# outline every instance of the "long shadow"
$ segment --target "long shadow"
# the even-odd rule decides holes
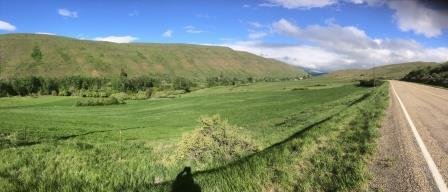
[[[91,131],[79,134],[75,134],[71,135],[57,137],[56,140],[61,141],[61,140],[65,140],[77,137],[89,135],[97,133],[102,133],[107,132],[118,131],[122,130],[122,131],[126,130],[139,129],[146,128],[144,127],[130,127],[132,128],[117,129],[101,130],[95,131]]]
[[[101,130],[95,131],[91,131],[80,134],[76,134],[64,136],[57,137],[53,140],[57,141],[61,141],[65,140],[82,136],[91,135],[91,134],[108,132],[117,131],[121,131],[119,130],[125,131],[123,130],[141,129],[146,127],[130,127],[132,128],[118,129]],[[22,141],[22,142],[12,145],[9,147],[15,146],[19,147],[24,146],[31,146],[43,143],[42,141]],[[2,147],[4,148],[0,148],[0,149],[9,148],[7,147]]]
[[[364,94],[364,95],[348,104],[346,105],[348,106],[323,119],[319,121],[309,125],[285,139],[270,146],[258,152],[249,155],[235,161],[234,161],[222,166],[206,170],[196,172],[192,175],[193,177],[198,175],[212,173],[221,171],[230,167],[235,166],[242,163],[255,156],[264,154],[277,147],[285,144],[292,140],[302,136],[313,128],[330,120],[335,116],[346,110],[356,104],[364,100],[370,96],[371,94],[369,93]],[[167,181],[154,185],[157,186],[167,186],[171,183],[175,184],[172,182],[174,181]]]
[[[354,101],[353,101],[347,105],[349,106],[347,107],[350,107],[364,100],[370,96],[371,94],[371,92],[369,92],[365,94],[359,98]]]
[[[280,142],[274,144],[258,152],[254,153],[222,166],[206,170],[200,171],[198,171],[191,175],[192,177],[197,176],[202,174],[206,174],[216,172],[218,172],[225,169],[242,163],[254,156],[261,155],[265,153],[267,153],[271,150],[276,147],[284,144],[296,138],[301,136],[310,130],[314,127],[323,123],[329,120],[333,117],[339,113],[336,113],[328,117],[310,125],[297,132],[284,140]],[[156,184],[152,184],[149,186],[160,188],[166,188],[171,185],[172,189],[173,192],[174,192],[173,187],[178,179],[176,179],[180,176],[178,175],[174,181],[166,181]]]
[[[336,114],[333,114],[333,115],[314,123],[306,127],[290,136],[284,140],[276,143],[262,150],[244,157],[242,158],[220,167],[214,168],[207,170],[195,172],[193,175],[197,175],[206,173],[210,173],[219,171],[227,168],[241,163],[246,161],[254,156],[260,155],[266,153],[267,153],[274,148],[283,145],[288,142],[301,136],[316,126],[317,126],[333,118]]]

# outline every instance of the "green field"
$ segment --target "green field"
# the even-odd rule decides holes
[[[346,81],[313,79],[301,81],[261,83],[238,86],[217,87],[202,89],[170,99],[128,100],[126,104],[118,105],[76,107],[75,103],[82,98],[49,96],[0,98],[0,132],[1,136],[0,163],[0,189],[11,191],[169,191],[178,173],[186,166],[191,166],[195,182],[205,191],[280,191],[303,190],[322,191],[345,190],[364,190],[369,177],[366,167],[369,156],[374,150],[376,133],[387,99],[387,84],[375,89],[358,87]],[[189,133],[199,126],[199,117],[216,115],[241,128],[241,133],[251,138],[261,148],[256,152],[239,160],[201,165],[194,162],[177,161],[174,154],[182,135]]]

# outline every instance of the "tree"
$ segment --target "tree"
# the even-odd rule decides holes
[[[43,56],[43,55],[39,47],[39,46],[36,45],[33,49],[31,56],[36,62],[40,62],[42,60]]]

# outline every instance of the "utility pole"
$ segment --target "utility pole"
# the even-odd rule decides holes
[[[372,67],[373,71],[373,86],[375,89],[375,85],[376,81],[375,83],[376,79],[375,66],[375,64],[373,64],[373,69]]]

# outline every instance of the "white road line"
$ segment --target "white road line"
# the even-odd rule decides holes
[[[428,166],[437,186],[440,192],[448,192],[448,190],[447,186],[444,181],[442,176],[438,170],[438,169],[431,156],[426,147],[417,130],[406,109],[400,98],[391,83],[391,87],[395,95],[398,100],[407,120],[410,126],[414,136],[422,152]]]

